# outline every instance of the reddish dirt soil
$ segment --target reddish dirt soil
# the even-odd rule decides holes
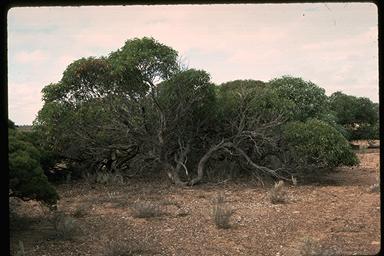
[[[380,251],[380,193],[370,191],[370,186],[378,182],[379,172],[379,153],[376,149],[358,154],[361,162],[358,167],[342,167],[317,183],[308,185],[299,185],[286,184],[287,199],[283,204],[271,204],[268,195],[269,187],[260,187],[251,183],[245,184],[224,183],[216,185],[206,184],[185,188],[175,187],[165,183],[130,181],[123,185],[91,185],[83,183],[67,184],[57,186],[61,199],[58,205],[59,210],[74,218],[79,230],[72,240],[57,239],[53,226],[49,221],[50,215],[36,202],[22,202],[12,199],[12,204],[18,215],[17,219],[11,222],[11,252],[15,255],[19,241],[23,242],[26,255],[150,255],[261,255],[286,256],[302,255],[305,237],[311,239],[325,250],[329,250],[340,255],[373,255]],[[217,229],[212,218],[213,200],[219,193],[224,193],[227,205],[235,209],[230,222],[232,226],[228,229]],[[134,218],[133,205],[138,200],[152,201],[160,205],[163,215],[155,218]],[[124,249],[126,254],[119,254],[112,249]]]

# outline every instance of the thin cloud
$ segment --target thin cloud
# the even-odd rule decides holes
[[[38,112],[42,107],[40,87],[36,83],[9,83],[8,98],[9,103],[8,107],[9,117],[11,120],[15,120],[18,125],[31,124],[35,118]]]
[[[36,63],[42,62],[48,59],[48,54],[40,50],[35,50],[30,52],[24,51],[18,52],[15,56],[15,60],[20,63],[24,64],[29,63]]]

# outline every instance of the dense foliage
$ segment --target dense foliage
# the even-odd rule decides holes
[[[43,90],[44,105],[34,123],[34,128],[40,135],[42,147],[68,160],[81,171],[102,171],[121,172],[127,175],[166,174],[176,184],[194,184],[200,182],[206,175],[227,174],[242,174],[255,176],[261,180],[264,176],[287,179],[299,165],[310,165],[314,168],[331,168],[345,164],[351,165],[356,163],[356,159],[342,133],[345,127],[340,124],[337,114],[329,110],[327,97],[324,90],[313,83],[299,78],[285,76],[266,82],[251,80],[236,80],[216,86],[210,80],[209,74],[203,70],[187,69],[181,67],[175,50],[150,38],[128,40],[123,47],[106,57],[96,58],[82,58],[69,65],[58,83],[47,85]],[[301,161],[287,155],[299,156],[306,161]]]
[[[355,155],[352,151],[347,140],[334,128],[328,124],[326,122],[314,119],[310,119],[305,122],[296,121],[287,123],[284,129],[284,136],[289,145],[293,148],[294,153],[297,155],[298,159],[304,163],[304,165],[313,165],[319,167],[333,167],[343,165],[354,165],[358,163],[358,161]]]
[[[26,138],[29,136],[15,130],[12,125],[9,128],[9,187],[12,192],[11,195],[26,199],[34,199],[39,200],[51,205],[54,205],[58,199],[58,195],[54,187],[49,183],[47,178],[45,175],[41,165],[41,152],[31,143]]]
[[[307,120],[309,118],[319,118],[327,109],[326,102],[327,104],[327,97],[324,89],[309,81],[305,81],[301,78],[297,78],[289,76],[284,76],[280,78],[272,79],[269,83],[281,97],[286,98],[290,100],[295,104],[294,110],[294,115],[293,119],[303,121]]]
[[[330,96],[329,100],[330,104],[330,108],[333,112],[336,117],[339,124],[342,125],[346,132],[346,137],[349,139],[379,139],[379,107],[377,103],[374,103],[370,100],[368,98],[358,97],[347,95],[340,92],[335,92]]]

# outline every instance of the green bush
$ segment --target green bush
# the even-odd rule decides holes
[[[14,133],[14,134],[19,140],[27,142],[31,144],[39,151],[40,157],[40,162],[41,166],[44,171],[47,171],[55,166],[55,165],[60,159],[59,155],[43,147],[42,144],[43,135],[38,131],[34,129],[32,131],[26,132],[18,131]]]
[[[39,200],[51,205],[55,204],[59,197],[54,187],[50,184],[41,167],[40,160],[40,153],[38,149],[29,142],[21,140],[17,131],[10,129],[9,132],[9,184],[13,195],[22,198],[26,198]]]
[[[315,119],[311,119],[305,122],[290,122],[286,124],[283,131],[283,135],[289,146],[293,149],[301,164],[305,165],[309,164],[325,168],[330,168],[343,165],[354,165],[358,163],[358,160],[344,136],[333,127],[326,122]]]

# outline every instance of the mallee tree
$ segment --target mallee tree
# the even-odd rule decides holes
[[[277,78],[266,83],[252,80],[237,80],[217,86],[211,82],[209,74],[202,70],[182,68],[178,60],[178,53],[173,49],[158,42],[154,38],[145,38],[127,40],[124,46],[106,57],[94,58],[82,58],[69,65],[58,83],[47,85],[43,90],[44,105],[34,123],[34,128],[39,134],[44,147],[73,163],[83,166],[82,171],[99,171],[103,169],[125,173],[135,173],[166,174],[176,185],[193,185],[202,181],[206,173],[216,172],[221,162],[225,162],[239,173],[256,176],[261,182],[265,176],[288,180],[300,164],[308,164],[285,156],[294,151],[305,155],[310,152],[297,151],[298,142],[291,132],[284,133],[284,129],[295,127],[302,128],[299,124],[285,125],[291,122],[306,122],[313,119],[321,119],[327,111],[326,97],[323,89],[300,78],[288,77]],[[334,129],[323,128],[323,123],[312,122],[304,129],[312,129],[314,133],[318,132],[333,134],[339,132]],[[336,156],[342,158],[351,151],[346,140],[339,139],[334,142],[336,148],[344,152]],[[339,164],[354,164],[354,161],[328,161],[329,154],[321,154],[325,160],[319,168],[333,167]],[[219,172],[228,172],[227,167]],[[329,150],[326,146],[318,150]],[[278,158],[279,166],[274,163]]]

